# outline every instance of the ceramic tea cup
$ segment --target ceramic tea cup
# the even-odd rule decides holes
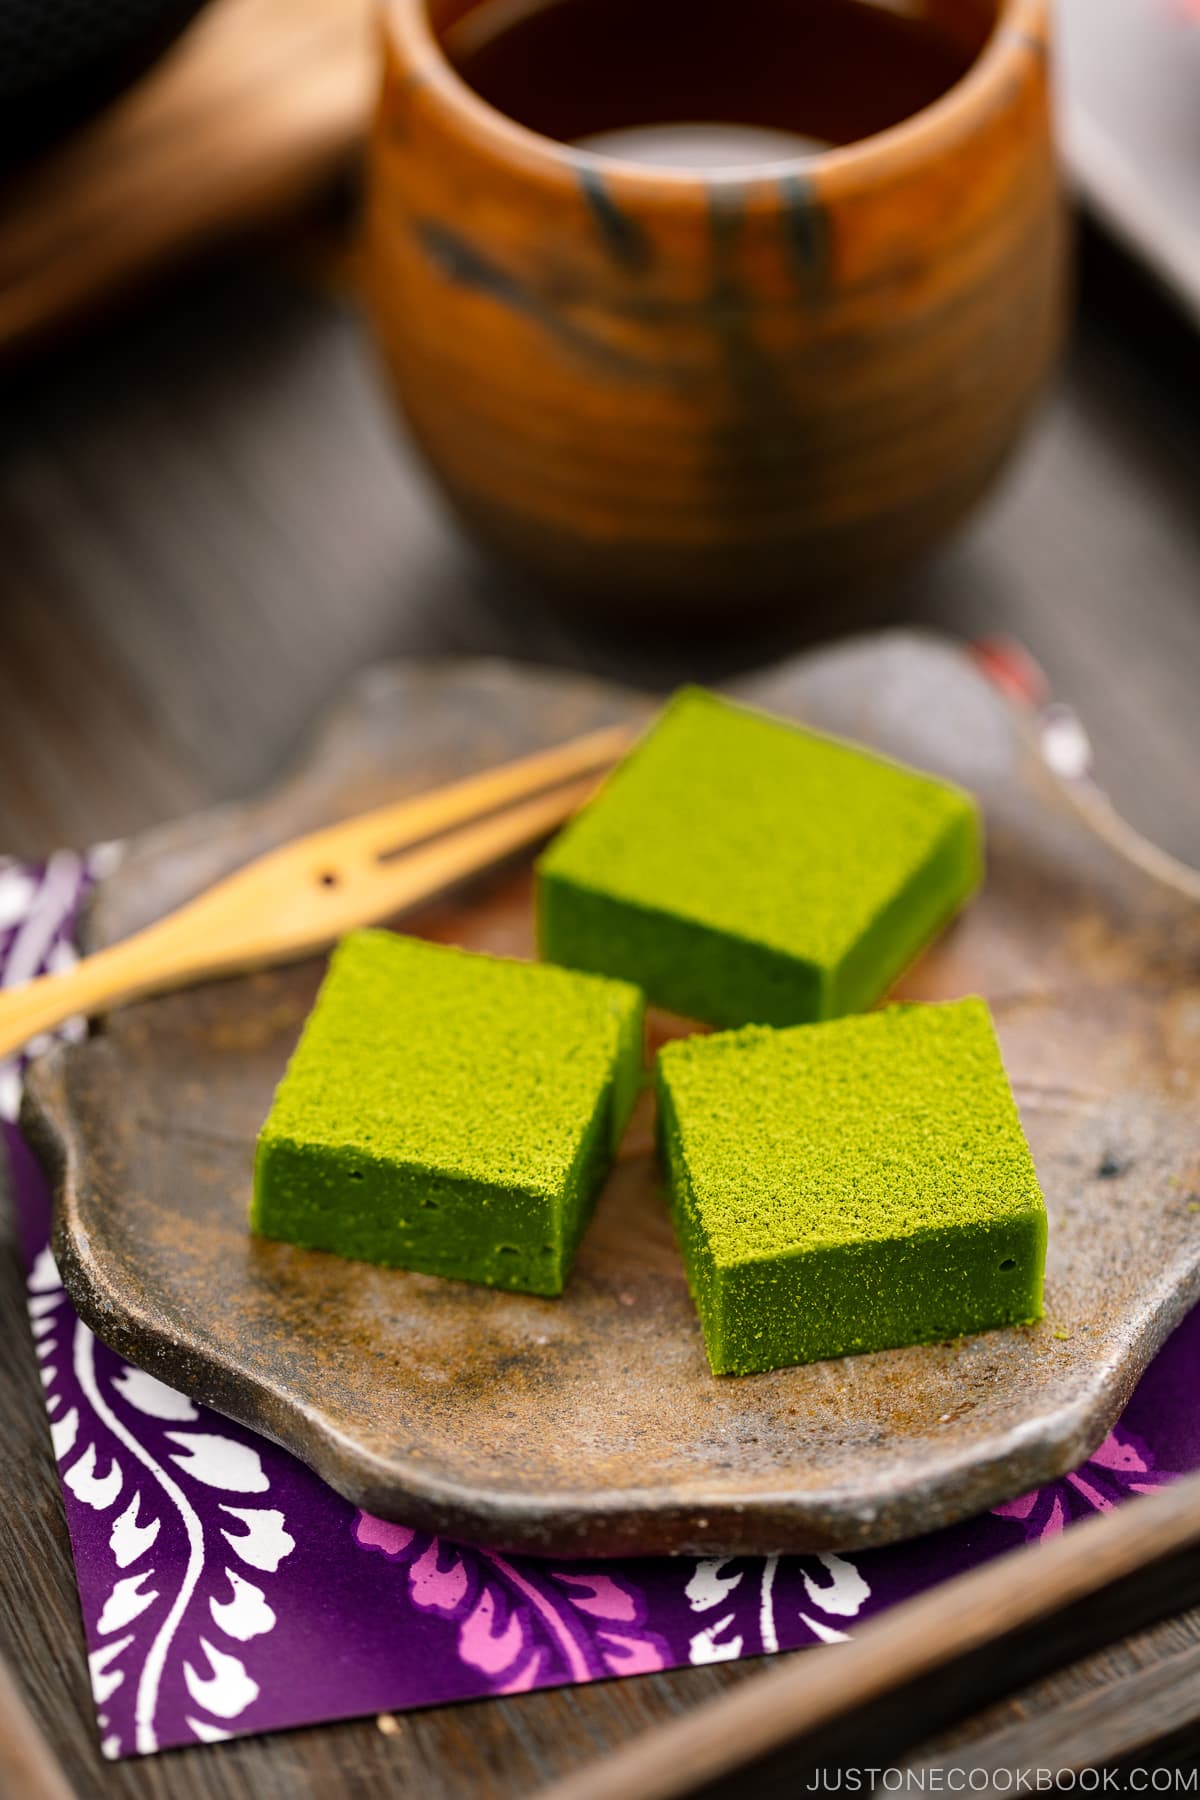
[[[473,0],[387,0],[382,17],[385,77],[368,160],[365,297],[392,387],[411,429],[459,513],[489,545],[549,586],[614,610],[651,608],[668,617],[769,603],[798,608],[876,586],[937,545],[986,489],[1019,434],[1060,341],[1066,232],[1049,115],[1048,0],[914,0],[915,9],[985,40],[966,73],[932,104],[875,135],[827,151],[729,170],[669,169],[601,155],[523,126],[480,97],[455,69],[443,44]]]

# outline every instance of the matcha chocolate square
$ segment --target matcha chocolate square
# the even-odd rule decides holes
[[[977,885],[981,871],[980,826],[973,800],[955,788],[851,746],[789,725],[697,690],[683,690],[595,797],[545,851],[537,866],[540,953],[549,961],[635,981],[658,1006],[722,1027],[754,1022],[787,1026],[860,1010],[880,997]]]
[[[361,931],[340,943],[258,1139],[250,1226],[262,1235],[355,1258],[546,1295],[559,1294],[640,1086],[643,1055],[642,996],[627,984],[542,965],[492,958],[381,931]]]
[[[659,1129],[675,1224],[714,1373],[745,1373],[895,1346],[936,1341],[1036,1319],[1041,1313],[1047,1214],[985,1003],[970,999],[946,1004],[895,1007],[857,1017],[779,1031],[758,1027],[667,1044],[658,1058]]]

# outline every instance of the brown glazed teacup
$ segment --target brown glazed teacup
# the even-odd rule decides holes
[[[387,0],[383,15],[385,74],[369,159],[365,272],[368,307],[400,407],[457,509],[488,543],[543,582],[622,610],[656,606],[660,615],[770,601],[800,606],[876,586],[936,544],[985,490],[1017,436],[1059,343],[1065,263],[1064,219],[1052,140],[1047,59],[1048,0],[920,0],[926,14],[993,20],[984,48],[964,76],[935,103],[885,131],[826,153],[722,173],[669,170],[600,156],[528,130],[482,100],[454,70],[438,40],[472,0]]]

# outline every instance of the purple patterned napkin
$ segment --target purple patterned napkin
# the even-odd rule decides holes
[[[238,1734],[759,1654],[844,1638],[857,1622],[946,1577],[1200,1465],[1200,1410],[1194,1373],[1200,1353],[1200,1309],[1179,1328],[1140,1385],[1119,1427],[1083,1469],[988,1516],[902,1546],[850,1556],[643,1560],[622,1563],[546,1562],[457,1545],[359,1513],[286,1452],[193,1403],[110,1352],[78,1321],[61,1287],[48,1246],[49,1199],[41,1173],[14,1125],[20,1071],[0,1065],[0,1110],[28,1279],[29,1309],[74,1556],[103,1753],[112,1758]],[[38,870],[0,862],[0,984],[9,985],[71,960],[71,925],[92,870],[65,853]]]

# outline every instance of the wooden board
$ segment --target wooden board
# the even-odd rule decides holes
[[[769,705],[954,777],[979,793],[987,816],[991,868],[983,896],[901,986],[924,999],[982,990],[991,1001],[1052,1216],[1046,1320],[1038,1327],[741,1379],[711,1377],[658,1191],[646,1119],[632,1133],[561,1302],[363,1266],[249,1238],[245,1224],[254,1136],[321,972],[313,963],[165,998],[113,1015],[103,1032],[38,1064],[28,1094],[28,1126],[59,1175],[57,1246],[66,1283],[84,1318],[127,1357],[289,1446],[368,1511],[499,1545],[580,1554],[861,1547],[922,1532],[1028,1489],[1082,1460],[1115,1421],[1141,1370],[1200,1290],[1200,881],[1146,848],[1049,776],[1030,731],[956,650],[901,634],[798,661],[747,690]],[[262,802],[154,835],[101,892],[93,920],[96,941],[110,941],[271,843],[330,819],[626,714],[639,703],[595,684],[487,664],[379,669],[363,680],[294,781]],[[527,874],[516,870],[410,924],[436,937],[509,953],[530,949]]]
[[[228,233],[292,211],[342,167],[360,140],[371,103],[375,59],[371,0],[215,0],[155,70],[130,92],[52,152],[0,185],[0,351],[102,301],[170,260]]]

